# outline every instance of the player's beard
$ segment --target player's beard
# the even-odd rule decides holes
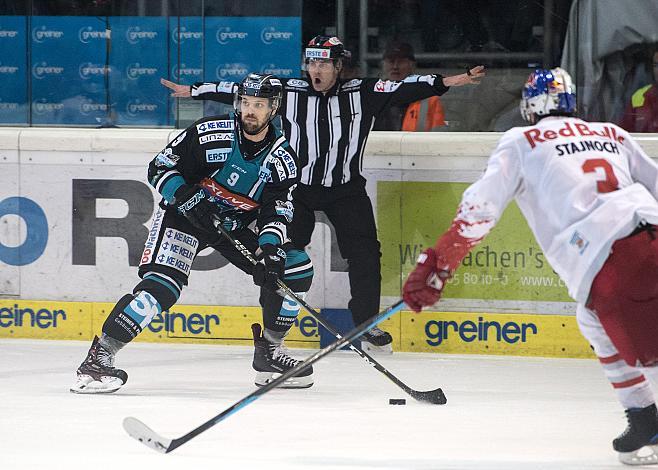
[[[260,122],[256,116],[252,115],[248,115],[243,117],[242,122],[243,130],[248,134],[253,135],[257,134],[264,128],[267,123],[266,121]]]

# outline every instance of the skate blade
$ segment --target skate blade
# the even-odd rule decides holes
[[[310,388],[314,383],[312,374],[308,376],[300,377],[291,377],[285,381],[278,387],[281,388],[293,389],[298,388]],[[255,381],[255,385],[261,387],[266,385],[281,376],[282,374],[278,373],[262,372],[257,372]]]
[[[75,384],[70,388],[70,392],[78,394],[96,394],[111,393],[115,392],[124,385],[124,382],[120,379],[116,377],[106,376],[101,377],[101,381],[94,380],[94,378],[88,375],[79,375]]]
[[[389,355],[393,354],[392,343],[382,346],[373,345],[367,341],[361,341],[361,349],[368,353],[385,355]]]
[[[619,461],[629,466],[652,465],[658,465],[658,445],[649,445],[632,452],[625,453],[619,452]]]

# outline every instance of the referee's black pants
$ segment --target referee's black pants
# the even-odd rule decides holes
[[[376,315],[379,311],[381,288],[381,279],[380,246],[377,235],[372,205],[365,188],[365,180],[360,178],[339,186],[331,187],[298,184],[293,193],[294,215],[290,230],[292,242],[299,249],[306,247],[310,242],[315,223],[314,211],[323,211],[335,229],[340,254],[348,261],[348,271],[351,293],[351,299],[348,305],[356,325]]]

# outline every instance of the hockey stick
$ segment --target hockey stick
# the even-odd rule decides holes
[[[360,356],[370,365],[383,374],[390,380],[410,396],[419,401],[435,404],[447,404],[447,399],[441,388],[427,391],[419,391],[411,388],[401,381],[393,374],[367,353],[354,344],[350,343],[349,348]],[[283,282],[280,279],[276,281],[280,289],[297,302],[333,335],[339,339],[343,338],[340,334],[321,314],[311,307],[302,299],[298,296]],[[219,220],[215,220],[215,225],[218,231],[248,260],[254,265],[258,263],[253,254],[238,240],[232,237],[222,226]]]
[[[374,318],[355,328],[344,337],[339,339],[311,356],[272,381],[257,389],[214,417],[181,437],[172,440],[159,435],[141,421],[133,417],[124,418],[123,427],[129,435],[149,447],[161,453],[169,453],[208,429],[212,427],[251,403],[272,389],[280,385],[291,377],[300,373],[322,358],[345,345],[365,332],[402,309],[405,303],[401,300]]]

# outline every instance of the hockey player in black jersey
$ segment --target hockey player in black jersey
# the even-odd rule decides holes
[[[104,323],[101,336],[95,338],[86,358],[77,370],[77,379],[70,391],[77,393],[107,393],[116,391],[128,381],[126,372],[113,366],[116,353],[141,332],[156,315],[171,308],[178,301],[182,289],[187,284],[193,260],[198,252],[209,246],[220,252],[227,260],[252,277],[255,284],[261,287],[260,298],[264,327],[253,325],[255,351],[253,365],[256,372],[256,385],[263,385],[276,376],[295,366],[299,362],[289,356],[283,344],[283,339],[293,324],[300,307],[293,299],[277,294],[277,280],[281,279],[298,295],[303,296],[310,287],[313,274],[312,264],[305,251],[293,247],[288,238],[288,228],[293,216],[291,194],[299,178],[298,158],[283,135],[270,123],[281,103],[282,83],[271,75],[249,74],[239,85],[235,94],[233,114],[203,118],[184,130],[149,163],[148,181],[163,197],[156,212],[139,268],[140,281],[131,294],[124,295],[116,304]],[[216,231],[218,222],[253,253],[262,253],[263,261],[254,266]],[[304,388],[313,385],[312,368],[284,383],[287,388]],[[256,227],[254,232],[249,227],[253,221]]]
[[[451,87],[477,83],[485,74],[483,66],[474,67],[462,74],[446,77],[436,74],[411,76],[402,81],[393,81],[370,78],[340,79],[343,62],[350,54],[338,38],[320,35],[313,38],[304,50],[307,75],[300,79],[282,79],[283,89],[282,105],[278,111],[281,116],[284,134],[300,157],[300,180],[294,195],[296,217],[291,227],[292,241],[299,249],[309,245],[315,225],[315,211],[324,212],[334,228],[341,255],[347,260],[351,298],[348,304],[355,324],[360,324],[378,313],[380,308],[381,274],[380,251],[372,205],[365,188],[365,179],[362,174],[362,159],[367,139],[374,121],[387,107],[405,104],[445,93]],[[163,79],[160,83],[174,91],[171,96],[213,100],[228,104],[231,100],[235,83],[226,81],[188,85],[177,84]],[[392,336],[378,327],[364,333],[362,347],[372,351],[391,351]]]

